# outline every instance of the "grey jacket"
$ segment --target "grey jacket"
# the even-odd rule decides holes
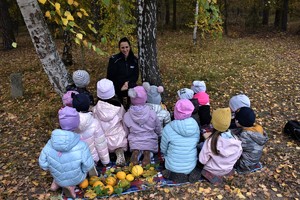
[[[241,156],[239,160],[237,161],[236,166],[237,170],[241,172],[249,172],[255,168],[259,163],[262,156],[263,150],[265,144],[268,140],[268,138],[265,132],[264,131],[260,132],[255,130],[254,126],[253,129],[254,130],[250,130],[244,129],[238,134],[237,135],[242,142],[242,147],[243,151]],[[262,130],[262,128],[258,125],[255,126],[259,128],[258,129]]]

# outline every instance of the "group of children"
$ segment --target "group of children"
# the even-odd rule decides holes
[[[56,191],[59,187],[63,187],[70,197],[75,197],[74,187],[82,181],[88,175],[97,175],[96,165],[100,163],[105,166],[110,163],[112,153],[116,154],[116,164],[120,166],[127,164],[124,153],[129,149],[131,153],[130,162],[135,165],[140,163],[144,166],[149,164],[153,155],[158,153],[163,160],[165,168],[161,173],[164,177],[179,183],[188,182],[196,182],[202,177],[215,184],[221,183],[223,176],[232,174],[235,170],[239,173],[247,173],[261,168],[260,160],[263,148],[268,139],[262,127],[255,123],[255,113],[250,107],[250,100],[246,95],[242,94],[234,96],[230,99],[228,108],[219,108],[210,113],[210,98],[206,91],[206,85],[204,81],[193,81],[191,88],[183,88],[177,91],[177,100],[173,113],[169,112],[162,103],[161,94],[164,90],[162,86],[151,85],[147,82],[128,90],[131,105],[127,112],[115,94],[113,82],[105,78],[97,82],[97,101],[95,106],[93,96],[86,88],[90,80],[89,74],[84,70],[78,70],[73,73],[74,85],[67,87],[67,91],[63,97],[63,107],[58,111],[60,128],[53,131],[50,139],[40,154],[39,162],[42,169],[50,171],[54,179],[50,189]]]

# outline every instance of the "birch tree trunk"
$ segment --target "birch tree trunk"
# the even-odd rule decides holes
[[[46,23],[42,12],[38,4],[37,0],[17,0],[18,5],[22,14],[26,25],[31,37],[33,44],[35,47],[36,51],[46,73],[47,74],[51,84],[54,88],[56,92],[62,96],[65,91],[65,89],[68,84],[68,73],[65,66],[60,57],[56,48],[56,46],[52,38],[49,30]]]
[[[145,80],[151,84],[157,85],[162,85],[162,83],[158,67],[157,56],[156,36],[157,28],[156,12],[157,6],[157,0],[137,0],[138,6],[138,48],[139,46],[138,58],[139,66],[141,70],[142,79],[143,83]]]
[[[199,4],[198,0],[196,1],[195,16],[195,21],[193,33],[193,44],[196,45],[197,43],[197,34],[198,20],[199,8]]]

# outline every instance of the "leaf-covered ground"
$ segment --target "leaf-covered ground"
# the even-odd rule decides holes
[[[167,32],[158,35],[158,48],[159,64],[163,79],[165,90],[165,103],[172,110],[176,99],[176,91],[183,87],[190,87],[192,80],[197,79],[205,80],[211,100],[211,108],[226,107],[231,96],[242,91],[250,97],[252,106],[256,112],[258,122],[263,125],[270,138],[264,150],[262,161],[264,168],[259,172],[246,175],[235,175],[225,181],[223,185],[215,187],[206,182],[185,185],[180,187],[161,188],[120,196],[121,199],[236,199],[240,198],[255,199],[298,199],[300,195],[300,148],[299,144],[281,133],[282,127],[288,119],[300,119],[300,36],[277,35],[256,35],[239,38],[225,38],[216,41],[208,40],[196,47],[191,45],[192,41],[191,33],[183,32]],[[61,105],[60,97],[54,92],[38,59],[30,39],[26,33],[21,33],[18,37],[18,48],[8,52],[0,52],[0,162],[0,199],[58,199],[60,192],[49,192],[50,185],[52,180],[50,174],[41,170],[38,165],[38,157],[41,150],[49,138],[52,130],[58,127],[57,112]],[[105,76],[108,57],[100,57],[90,51],[85,51],[83,55],[80,50],[74,47],[74,66],[68,68],[71,72],[76,69],[84,68],[90,72],[92,81],[88,88],[96,95],[96,81]],[[10,73],[21,72],[23,76],[24,96],[15,100],[10,97]],[[62,49],[61,41],[57,40],[58,50]]]

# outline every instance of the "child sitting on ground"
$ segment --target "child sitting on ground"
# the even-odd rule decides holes
[[[240,94],[233,96],[229,101],[229,106],[231,110],[232,114],[232,118],[230,127],[231,129],[236,128],[235,117],[235,112],[242,107],[249,107],[250,109],[250,99],[244,94]]]
[[[178,99],[187,99],[191,101],[194,107],[194,109],[192,113],[191,117],[195,119],[199,127],[200,130],[201,126],[200,121],[198,113],[199,109],[199,105],[197,99],[193,98],[194,93],[193,90],[187,88],[183,88],[177,91]]]
[[[196,146],[199,140],[199,127],[196,121],[191,117],[194,107],[190,100],[186,99],[181,99],[177,101],[174,110],[174,116],[175,120],[166,125],[162,133],[160,148],[165,157],[165,169],[162,173],[164,177],[178,183],[183,183],[189,181],[189,174],[195,169],[197,162],[197,150]]]
[[[76,185],[80,184],[86,177],[89,170],[93,169],[94,162],[89,149],[86,143],[80,140],[80,136],[72,131],[78,128],[79,122],[79,115],[77,111],[73,108],[67,106],[59,110],[59,122],[62,129],[55,129],[52,133],[51,138],[42,150],[39,159],[39,163],[40,167],[44,170],[49,170],[53,177],[53,181],[51,187],[51,191],[56,191],[59,187],[63,187],[65,193],[67,197],[75,198],[76,196],[74,189]]]
[[[255,123],[255,113],[251,108],[247,107],[243,107],[236,111],[235,118],[236,123],[237,127],[241,127],[243,131],[237,134],[237,135],[242,142],[243,151],[241,156],[235,166],[238,173],[242,173],[253,172],[258,170],[262,168],[260,161],[263,151],[264,146],[268,139],[267,135],[264,133],[263,128],[259,125]]]
[[[194,94],[193,99],[197,99],[199,106],[198,112],[200,123],[200,125],[204,127],[209,126],[209,125],[211,121],[210,106],[210,101],[209,96],[206,92],[206,85],[204,81],[200,81],[197,80],[193,81],[191,88],[193,90]]]
[[[87,143],[94,160],[96,166],[100,158],[102,165],[107,165],[110,161],[108,149],[106,139],[104,133],[103,133],[99,123],[94,117],[92,112],[89,112],[90,101],[87,95],[80,93],[82,94],[73,94],[73,106],[79,113],[80,122],[77,130],[76,131],[80,136],[81,140]],[[97,170],[92,170],[89,172],[89,176],[98,176]]]
[[[234,135],[228,130],[230,123],[231,119],[231,115],[230,108],[219,108],[221,109],[214,110],[212,115],[212,119],[211,121],[214,129],[211,135],[206,139],[202,148],[199,155],[199,159],[200,163],[204,165],[203,169],[201,173],[207,180],[214,184],[220,184],[222,181],[222,177],[224,176],[233,174],[233,167],[236,162],[239,158],[242,152],[241,141],[234,137]]]
[[[161,94],[164,90],[165,89],[161,86],[158,86],[158,87],[154,85],[149,86],[151,85],[147,82],[145,82],[144,81],[143,86],[147,92],[147,103],[146,103],[151,109],[155,111],[161,123],[161,129],[162,131],[163,127],[171,121],[170,112],[162,107],[162,102]]]
[[[119,100],[115,95],[115,91],[113,83],[111,80],[104,78],[97,82],[97,91],[98,101],[96,105],[94,106],[93,111],[95,117],[98,121],[107,141],[108,149],[110,153],[115,153],[117,157],[116,161],[116,165],[121,166],[125,165],[126,163],[124,152],[127,151],[128,142],[127,139],[127,134],[123,126],[123,117],[125,113],[125,109]]]
[[[132,104],[129,109],[124,116],[124,123],[125,129],[128,134],[128,138],[130,149],[132,153],[130,162],[134,165],[138,164],[139,160],[139,155],[140,151],[143,151],[143,155],[144,157],[142,163],[143,167],[151,163],[151,153],[158,153],[158,138],[161,132],[161,125],[159,119],[154,111],[150,109],[150,107],[146,105],[147,98],[147,94],[145,89],[141,86],[137,86],[128,90],[128,95],[130,98]]]
[[[76,91],[79,93],[83,93],[87,95],[89,97],[90,101],[90,105],[93,106],[94,106],[94,99],[92,94],[87,90],[87,86],[89,85],[90,81],[90,76],[88,72],[84,70],[77,70],[73,72],[73,76],[72,77],[74,84],[68,85],[66,88],[67,91]]]

